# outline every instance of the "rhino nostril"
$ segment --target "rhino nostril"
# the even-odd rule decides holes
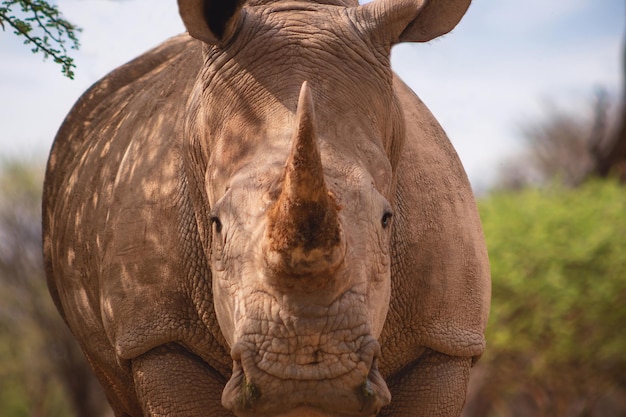
[[[366,398],[375,396],[375,393],[372,387],[371,380],[370,382],[369,377],[362,385],[362,393],[364,396]]]

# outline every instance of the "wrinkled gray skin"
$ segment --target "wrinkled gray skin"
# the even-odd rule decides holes
[[[483,352],[490,286],[487,255],[472,193],[464,172],[446,136],[424,105],[389,69],[390,46],[401,41],[425,42],[452,29],[464,14],[470,0],[377,0],[364,6],[333,0],[292,2],[255,0],[245,3],[179,0],[180,13],[190,34],[176,37],[108,75],[84,94],[61,127],[50,156],[44,192],[44,248],[50,292],[105,389],[116,416],[375,416],[458,416],[463,405],[470,366]]]

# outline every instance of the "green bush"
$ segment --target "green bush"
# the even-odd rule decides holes
[[[498,192],[482,201],[479,205],[491,261],[493,289],[491,315],[487,332],[488,348],[482,362],[489,370],[487,379],[492,398],[519,397],[520,392],[526,392],[538,402],[547,402],[554,411],[536,415],[564,415],[574,398],[579,402],[584,400],[583,409],[591,409],[600,397],[624,388],[626,369],[626,189],[612,181],[592,181],[576,189],[564,189],[557,186],[542,190],[530,189],[519,192]]]

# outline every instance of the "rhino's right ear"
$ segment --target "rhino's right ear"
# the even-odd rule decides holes
[[[426,42],[451,31],[459,22],[469,7],[471,0],[376,0],[360,7],[360,18],[364,19],[370,23],[369,27],[371,32],[376,33],[392,45],[398,42]]]
[[[191,36],[206,43],[216,45],[222,43],[234,33],[241,17],[241,9],[245,0],[178,0],[178,4],[179,12],[186,28]]]

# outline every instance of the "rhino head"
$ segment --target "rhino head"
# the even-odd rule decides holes
[[[380,349],[376,338],[382,329],[390,295],[389,222],[391,207],[386,198],[376,190],[371,178],[360,166],[340,165],[353,171],[354,178],[341,181],[339,167],[325,166],[320,156],[312,97],[306,82],[300,95],[286,164],[278,157],[275,164],[240,170],[236,174],[245,176],[230,183],[230,187],[212,206],[212,234],[211,253],[216,311],[220,326],[230,346],[234,365],[233,375],[223,394],[223,403],[238,414],[274,415],[274,408],[306,406],[350,415],[357,410],[369,416],[388,402],[390,395],[375,365]],[[325,172],[334,173],[331,187],[327,186]]]
[[[380,350],[378,341],[388,309],[391,289],[391,220],[394,206],[395,170],[404,137],[404,120],[394,93],[389,58],[391,45],[401,41],[427,41],[452,29],[467,9],[470,1],[378,0],[363,6],[340,1],[316,2],[178,0],[181,15],[190,35],[204,42],[204,63],[189,101],[186,128],[186,167],[193,191],[195,214],[212,274],[212,289],[217,319],[233,360],[233,373],[222,394],[223,405],[239,416],[372,416],[390,401],[390,393],[377,367]]]

